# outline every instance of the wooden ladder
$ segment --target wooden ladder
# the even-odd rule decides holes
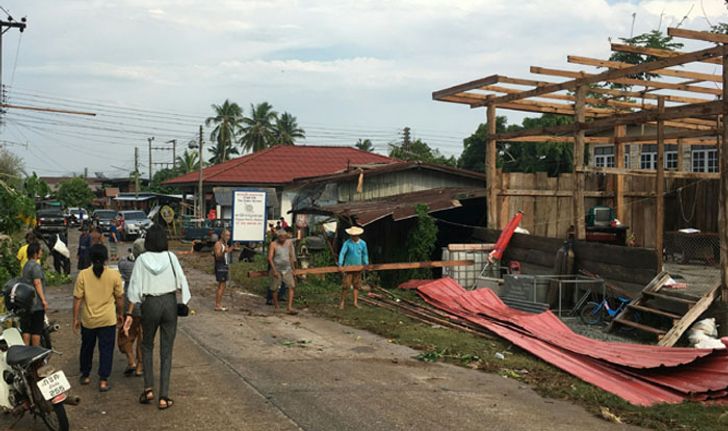
[[[644,332],[653,334],[657,337],[659,346],[673,346],[694,321],[708,309],[717,296],[719,285],[705,293],[700,299],[696,300],[673,296],[665,294],[661,290],[669,278],[669,274],[665,270],[659,274],[613,319],[608,328],[609,332],[619,325],[632,327]],[[672,326],[668,329],[656,328],[648,325],[643,322],[637,322],[630,318],[636,312],[658,316],[672,320]],[[676,312],[664,310],[646,303],[651,300],[659,300],[676,304],[687,308],[686,312],[682,314]]]

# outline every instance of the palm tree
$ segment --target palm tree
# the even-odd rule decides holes
[[[371,140],[369,139],[358,139],[357,143],[355,145],[356,148],[360,150],[368,152],[372,152],[374,151],[374,147]]]
[[[208,127],[214,123],[215,127],[210,134],[210,140],[215,143],[217,148],[216,155],[217,156],[213,163],[220,163],[230,159],[230,154],[237,136],[240,130],[241,122],[243,118],[243,110],[239,105],[226,99],[222,105],[213,104],[211,106],[215,112],[215,115],[206,119],[205,123]]]
[[[242,135],[239,142],[244,151],[255,152],[265,149],[275,144],[276,138],[275,128],[274,124],[277,118],[277,114],[268,102],[263,102],[255,106],[251,105],[251,113],[250,117],[243,117]]]
[[[176,162],[177,167],[182,175],[191,172],[199,170],[199,153],[196,151],[191,151],[186,150],[182,155],[177,157]]]
[[[208,164],[213,165],[221,163],[225,161],[223,157],[230,161],[232,155],[240,155],[239,151],[236,147],[232,147],[216,145],[207,149],[212,156],[208,159]]]
[[[280,145],[294,145],[296,138],[305,138],[305,130],[299,127],[295,116],[285,111],[283,114],[276,118],[275,130],[276,136],[276,143]]]

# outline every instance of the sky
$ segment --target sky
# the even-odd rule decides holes
[[[0,128],[0,144],[22,157],[27,171],[50,176],[99,172],[111,177],[123,177],[133,170],[135,146],[139,148],[141,172],[148,172],[148,137],[154,137],[154,147],[169,147],[168,140],[177,139],[179,154],[211,112],[210,105],[227,99],[239,103],[247,114],[251,103],[270,102],[276,111],[293,113],[306,131],[306,145],[352,145],[360,138],[371,138],[378,152],[386,153],[389,144],[401,139],[402,127],[411,127],[413,137],[422,139],[446,155],[458,155],[466,138],[484,121],[485,111],[431,100],[432,91],[493,74],[532,78],[527,69],[532,65],[565,68],[567,54],[608,58],[610,40],[678,24],[687,15],[682,27],[701,30],[728,18],[724,0],[526,0],[391,0],[387,1],[219,0],[0,0],[0,5],[17,20],[26,15],[28,26],[23,34],[12,28],[2,38],[2,79],[9,103],[92,112],[97,116],[45,114],[9,109]],[[153,150],[153,162],[171,162],[171,151]],[[506,111],[510,123],[520,123],[523,115]],[[706,46],[686,44],[686,49]]]

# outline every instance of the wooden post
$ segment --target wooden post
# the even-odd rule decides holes
[[[585,130],[577,128],[573,153],[574,165],[574,176],[576,189],[574,195],[574,223],[576,239],[585,239],[586,235],[585,230],[585,212],[584,203],[585,173],[582,172],[584,165],[585,137]],[[577,88],[574,108],[575,112],[575,118],[577,125],[585,122],[585,102],[588,86],[582,85]]]
[[[624,223],[626,219],[626,209],[624,201],[624,176],[620,174],[615,175],[614,188],[614,202],[616,213],[616,217],[620,222]],[[615,139],[614,149],[615,165],[616,168],[624,168],[625,144],[623,143],[616,143]],[[622,125],[616,125],[613,134],[615,138],[624,137],[626,134],[626,126]]]
[[[728,226],[725,225],[728,223],[728,121],[726,121],[726,114],[728,111],[728,44],[723,44],[722,61],[723,90],[722,101],[722,136],[719,136],[718,148],[720,177],[719,210],[719,222],[718,226],[720,245],[721,294],[721,300],[725,307],[728,307]]]
[[[657,151],[656,172],[657,170],[655,191],[656,195],[656,234],[655,245],[658,267],[658,271],[662,271],[663,265],[664,235],[664,191],[665,187],[664,142],[664,121],[658,118],[657,127]],[[664,98],[658,97],[658,112],[664,112]]]
[[[497,176],[497,155],[496,140],[491,138],[495,136],[496,132],[496,106],[490,103],[487,107],[487,119],[488,137],[486,148],[485,162],[487,195],[487,227],[491,229],[499,229],[498,214],[498,197]]]

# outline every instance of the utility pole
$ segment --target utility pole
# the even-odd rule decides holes
[[[411,141],[409,140],[411,139],[410,134],[410,128],[408,127],[404,127],[403,132],[403,148],[408,151],[409,150]]]
[[[13,16],[8,16],[6,21],[0,20],[0,89],[4,90],[4,86],[2,83],[2,35],[8,31],[12,28],[18,28],[21,33],[25,30],[26,26],[26,18],[22,17],[20,22],[14,21]],[[5,99],[3,96],[1,103],[5,104]],[[0,110],[0,113],[4,113],[4,110]]]
[[[88,178],[88,167],[85,167],[84,170],[84,178]]]
[[[140,174],[139,169],[139,151],[138,147],[135,146],[134,151],[134,163],[135,171],[134,169],[135,196],[138,200],[139,188],[139,178]]]
[[[199,129],[198,145],[199,147],[199,174],[198,183],[199,205],[198,203],[199,211],[199,217],[201,220],[204,216],[205,202],[203,184],[203,126],[200,124]]]
[[[152,181],[153,173],[152,150],[152,143],[154,139],[154,137],[149,137],[148,139],[149,153],[149,182],[151,185]]]
[[[173,147],[172,148],[172,165],[173,169],[176,169],[177,166],[176,161],[176,149],[177,139],[172,139],[166,142],[168,143],[172,143]]]

